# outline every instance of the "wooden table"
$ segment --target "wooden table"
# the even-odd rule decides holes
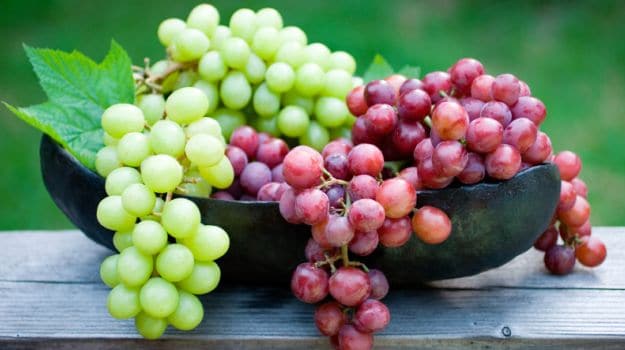
[[[329,349],[327,339],[319,336],[312,322],[313,307],[299,302],[290,295],[287,280],[284,288],[268,288],[225,286],[203,298],[206,312],[204,322],[193,332],[168,331],[161,341],[145,341],[136,334],[132,320],[118,321],[108,315],[105,305],[108,288],[101,283],[98,276],[99,262],[111,252],[90,241],[77,231],[57,232],[12,232],[0,234],[0,349],[121,349],[135,348],[140,349],[241,349],[260,348],[283,349]],[[533,249],[500,268],[471,277],[432,283],[433,288],[414,290],[392,290],[385,301],[391,310],[392,320],[388,328],[376,337],[376,349],[457,349],[461,348],[550,349],[625,349],[625,228],[595,228],[594,234],[602,238],[609,248],[608,258],[602,266],[593,270],[577,266],[575,273],[564,277],[549,276],[543,268],[542,255]]]

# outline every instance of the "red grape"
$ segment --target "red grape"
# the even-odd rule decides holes
[[[555,156],[554,161],[559,170],[561,179],[563,180],[570,181],[576,177],[577,177],[581,170],[582,166],[581,159],[574,153],[570,151],[562,151]]]
[[[256,155],[256,151],[259,145],[259,138],[257,133],[252,127],[248,126],[241,126],[233,131],[230,138],[230,144],[236,146],[240,148],[247,154],[248,158],[252,159]]]
[[[315,150],[307,146],[297,146],[286,155],[283,162],[283,174],[287,183],[294,188],[301,189],[313,187],[317,185],[321,182],[323,159]]]
[[[325,249],[312,238],[310,238],[307,243],[305,250],[305,255],[307,260],[312,263],[325,260],[325,255],[324,257]]]
[[[353,325],[347,324],[340,329],[338,337],[338,349],[343,350],[369,350],[373,348],[373,335],[369,333],[362,333],[356,329]]]
[[[566,225],[572,227],[580,226],[584,224],[588,219],[590,215],[590,207],[586,199],[578,195],[575,200],[574,205],[570,209],[566,210],[558,210],[558,219]]]
[[[260,162],[251,162],[245,167],[240,176],[240,182],[242,187],[248,195],[256,196],[260,188],[271,181],[272,179],[271,169],[265,164]]]
[[[587,198],[588,190],[586,183],[581,179],[577,177],[573,179],[572,178],[571,183],[574,187],[576,193],[581,196],[585,198]]]
[[[421,80],[414,78],[410,79],[408,79],[404,82],[400,88],[399,93],[401,95],[409,91],[416,90],[414,89],[419,89],[423,90],[423,83]]]
[[[296,191],[292,188],[288,188],[281,197],[279,201],[279,209],[282,217],[288,222],[293,224],[297,224],[302,222],[301,218],[297,214],[295,210],[296,195]]]
[[[458,180],[464,184],[474,184],[479,182],[483,180],[485,176],[485,167],[483,157],[476,153],[470,152],[468,154],[468,160],[466,165],[462,172],[457,176]]]
[[[530,164],[539,164],[545,161],[552,153],[552,146],[551,141],[545,133],[538,131],[537,136],[535,141],[522,155],[522,160]]]
[[[418,143],[414,150],[413,156],[417,164],[427,159],[431,158],[433,153],[434,147],[432,143],[430,138],[426,138]]]
[[[370,298],[374,299],[379,300],[383,299],[388,293],[389,288],[389,284],[387,279],[382,271],[375,269],[369,269],[368,275],[370,280],[371,288],[371,293]]]
[[[345,216],[331,215],[330,216],[326,225],[325,232],[326,240],[331,246],[338,247],[342,246],[350,242],[354,236],[354,229]]]
[[[453,181],[454,177],[444,177],[439,175],[435,170],[431,158],[428,158],[418,164],[418,173],[422,183],[424,187],[434,189],[441,189],[447,187]]]
[[[418,171],[417,167],[411,166],[413,167],[409,167],[405,168],[399,172],[398,177],[402,178],[412,185],[417,191],[423,188],[423,186],[419,177]]]
[[[563,275],[567,274],[571,272],[575,264],[575,253],[574,249],[568,246],[560,245],[554,245],[546,251],[544,258],[544,263],[547,269],[553,274],[559,275]]]
[[[265,132],[261,132],[259,133],[258,134],[258,141],[259,145],[263,143],[272,139],[273,139],[273,136]]]
[[[408,242],[411,236],[412,231],[411,226],[411,219],[407,216],[396,219],[386,218],[382,226],[378,230],[378,232],[380,243],[386,247],[392,248],[401,246]]]
[[[321,247],[326,248],[328,249],[333,248],[329,242],[327,240],[325,233],[325,229],[328,222],[329,216],[330,215],[328,215],[325,220],[315,225],[312,225],[311,230],[312,237]]]
[[[505,103],[510,106],[514,105],[518,101],[520,94],[520,84],[518,79],[514,75],[510,74],[502,74],[496,77],[491,87],[491,96],[494,100],[501,101]]]
[[[364,231],[356,231],[353,239],[349,244],[349,250],[355,254],[362,256],[366,256],[371,254],[378,246],[379,240],[378,232],[374,231],[362,232]]]
[[[257,151],[256,156],[256,160],[264,163],[271,168],[276,166],[281,163],[286,155],[289,151],[288,145],[281,139],[273,138],[259,145]]]
[[[425,75],[422,81],[423,83],[423,89],[429,94],[431,99],[434,104],[443,98],[442,93],[447,95],[451,94],[452,84],[450,75],[446,72],[440,71],[435,71]]]
[[[231,194],[225,191],[216,191],[218,192],[214,192],[211,196],[211,198],[221,200],[225,200],[234,201],[235,199]]]
[[[526,118],[532,121],[535,125],[539,125],[543,122],[546,117],[546,109],[542,101],[533,97],[527,96],[523,96],[519,98],[517,103],[511,108],[511,112],[514,119],[522,118]]]
[[[399,117],[406,121],[421,121],[430,113],[432,102],[428,93],[420,89],[414,89],[416,90],[407,91],[400,95],[397,108]]]
[[[342,207],[345,202],[345,189],[340,185],[336,185],[332,186],[326,190],[326,195],[328,196],[330,207],[334,208],[338,208]]]
[[[375,200],[382,205],[388,218],[400,218],[409,214],[415,207],[417,199],[416,191],[412,185],[404,179],[397,177],[383,181],[377,191]]]
[[[360,144],[356,146],[349,152],[348,157],[349,165],[350,169],[354,175],[359,175],[366,174],[375,177],[379,175],[383,168],[384,164],[384,158],[382,153],[376,146],[369,144]]]
[[[271,170],[272,176],[272,181],[275,182],[281,183],[285,183],[285,181],[283,173],[283,164],[281,163],[276,166]]]
[[[541,251],[547,251],[552,247],[556,245],[558,237],[558,230],[553,226],[551,226],[539,236],[534,243],[535,248]]]
[[[585,223],[580,226],[569,227],[563,223],[560,223],[559,228],[560,237],[566,242],[570,242],[571,238],[577,237],[580,238],[586,236],[590,236],[592,229],[589,218]]]
[[[329,278],[329,291],[333,298],[342,304],[349,307],[357,306],[358,305],[368,298],[371,291],[371,285],[367,274],[361,270],[354,267],[341,267]]]
[[[323,148],[322,152],[322,156],[324,159],[331,155],[336,154],[342,154],[346,156],[348,155],[349,151],[351,151],[352,147],[351,143],[348,140],[340,138],[330,142]]]
[[[261,187],[258,192],[256,197],[258,201],[278,201],[279,199],[277,195],[277,193],[280,187],[280,184],[275,182],[269,182]]]
[[[365,198],[374,199],[379,186],[377,180],[373,177],[369,175],[357,175],[352,178],[347,187],[347,191],[352,201],[356,201]]]
[[[390,312],[386,306],[380,301],[373,299],[368,299],[361,304],[357,309],[353,319],[354,326],[360,331],[366,333],[373,333],[384,329],[390,321]]]
[[[570,182],[566,181],[561,181],[561,188],[558,206],[557,209],[565,211],[570,209],[574,206],[576,199],[577,195],[573,186]]]
[[[385,217],[384,209],[381,204],[380,204],[374,200],[365,198],[353,202],[350,208],[348,215],[349,220],[353,227],[357,231],[371,231],[376,230],[383,225]]]
[[[347,180],[351,177],[347,156],[342,154],[333,154],[325,158],[324,165],[325,169],[335,178],[345,180]]]
[[[480,100],[484,102],[492,101],[491,92],[491,88],[493,83],[495,79],[492,75],[484,74],[475,78],[472,83],[470,88],[472,97]]]
[[[403,84],[407,79],[406,77],[400,74],[394,74],[385,78],[384,80],[388,82],[393,88],[397,97],[398,95],[399,97],[400,89]]]
[[[243,193],[243,189],[240,183],[240,179],[239,178],[235,178],[231,185],[225,190],[229,193],[235,198],[237,198],[241,197]]]
[[[496,120],[489,118],[478,118],[470,122],[466,137],[467,148],[472,151],[482,153],[488,153],[493,151],[503,142],[503,126]]]
[[[585,236],[581,238],[581,243],[577,245],[575,251],[575,255],[578,261],[582,264],[589,267],[595,267],[601,264],[605,260],[607,253],[606,247],[602,241],[595,237],[589,236]]]
[[[458,61],[451,67],[450,72],[451,81],[457,91],[464,95],[470,93],[471,85],[473,80],[484,73],[484,68],[480,61],[470,58],[463,58]]]
[[[248,158],[245,152],[240,148],[236,146],[228,145],[225,154],[228,158],[233,168],[235,176],[239,176],[247,165],[248,163]]]
[[[357,118],[355,122],[352,127],[352,139],[355,144],[365,144],[363,143],[376,144],[381,141],[381,136],[375,134],[370,130],[368,129],[366,119],[362,118]]]
[[[497,149],[486,156],[485,161],[486,170],[489,176],[495,179],[502,180],[506,180],[515,176],[521,168],[521,155],[517,149],[507,144],[502,144],[497,147]]]
[[[478,99],[471,97],[466,97],[461,99],[460,98],[460,103],[467,112],[469,116],[470,121],[474,120],[480,117],[481,111],[484,105],[484,102]]]
[[[468,161],[468,153],[462,144],[458,141],[443,141],[435,147],[432,156],[432,163],[437,174],[443,177],[453,177],[459,175],[465,167]]]
[[[443,140],[460,140],[465,136],[469,123],[469,119],[468,114],[464,108],[457,102],[442,102],[432,111],[432,127],[440,137]]]
[[[419,123],[408,123],[401,120],[393,132],[391,137],[394,148],[397,153],[402,159],[411,156],[417,144],[426,138],[427,134],[424,127]]]
[[[314,316],[315,323],[319,331],[326,336],[333,336],[338,334],[341,327],[347,323],[347,316],[342,310],[340,304],[334,301],[327,302],[317,307]]]
[[[319,189],[307,189],[300,192],[295,199],[295,210],[296,214],[305,224],[314,225],[324,221],[327,217],[329,209],[329,200],[326,194]]]
[[[525,81],[519,80],[520,88],[520,97],[527,96],[531,96],[531,90]]]
[[[484,104],[484,105],[480,113],[480,117],[487,118],[491,118],[496,120],[504,127],[508,126],[512,119],[512,115],[510,109],[505,103],[497,101],[492,101]]]
[[[382,104],[395,105],[397,97],[394,87],[390,85],[387,81],[383,80],[375,80],[370,82],[365,86],[364,91],[364,95],[366,103],[370,107],[376,104]]]
[[[412,219],[412,228],[418,238],[422,241],[428,244],[439,244],[445,241],[451,233],[452,227],[451,221],[445,212],[437,208],[430,206],[424,206],[416,211]]]
[[[503,135],[503,143],[511,145],[517,148],[522,153],[528,150],[534,143],[537,137],[537,129],[536,125],[526,118],[519,118],[512,121],[505,129]]]
[[[375,104],[368,109],[366,113],[362,116],[366,123],[368,130],[377,135],[386,135],[393,131],[398,119],[395,110],[391,105],[385,104]]]
[[[357,86],[350,91],[346,98],[346,103],[349,110],[351,114],[357,117],[361,116],[366,112],[368,108],[367,104],[365,100],[364,92],[365,86]]]
[[[308,303],[316,303],[324,299],[328,293],[328,276],[325,270],[315,267],[314,264],[307,262],[298,265],[292,276],[291,285],[291,290],[296,297],[303,302]]]

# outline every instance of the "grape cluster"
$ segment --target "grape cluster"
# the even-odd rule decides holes
[[[191,330],[199,324],[203,317],[203,307],[196,295],[208,293],[216,287],[220,279],[220,269],[214,261],[225,254],[229,246],[229,237],[221,227],[202,224],[200,211],[193,201],[183,198],[173,198],[173,192],[196,196],[209,196],[212,187],[227,188],[235,177],[232,166],[225,154],[225,145],[219,124],[213,119],[205,117],[209,102],[205,94],[197,88],[187,87],[172,92],[158,110],[159,118],[148,119],[144,110],[132,104],[118,104],[105,109],[101,119],[107,145],[97,153],[96,167],[99,174],[106,177],[105,189],[108,196],[99,203],[96,215],[100,225],[115,232],[113,242],[119,253],[108,257],[101,263],[100,274],[105,284],[112,288],[107,301],[108,312],[115,318],[124,319],[134,317],[137,330],[144,337],[152,339],[160,337],[169,324],[180,330]]]
[[[297,139],[299,143],[309,145],[319,150],[335,135],[346,135],[354,119],[350,114],[345,103],[345,96],[358,81],[354,82],[352,76],[356,68],[356,63],[352,56],[343,51],[332,52],[322,43],[308,43],[307,35],[299,28],[294,26],[283,26],[283,20],[279,12],[271,8],[264,8],[256,12],[246,8],[235,11],[230,18],[228,26],[219,24],[220,18],[219,12],[212,5],[203,4],[193,8],[186,21],[172,17],[162,22],[158,29],[158,39],[167,48],[168,59],[156,63],[146,71],[161,81],[161,93],[187,86],[194,86],[204,91],[210,100],[208,114],[219,122],[227,139],[238,126],[251,125],[260,131],[274,135]],[[148,78],[148,87],[153,82]]]

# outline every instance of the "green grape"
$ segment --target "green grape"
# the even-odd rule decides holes
[[[185,70],[180,72],[179,71],[177,78],[173,87],[173,90],[178,90],[187,87],[193,86],[194,83],[199,79],[199,75],[197,72],[190,70]]]
[[[117,147],[118,158],[122,161],[122,163],[128,166],[136,167],[140,165],[143,160],[151,154],[151,150],[148,138],[149,137],[139,132],[132,132],[123,136],[120,140]]]
[[[140,290],[139,298],[140,304],[144,312],[148,315],[155,318],[164,318],[172,314],[175,310],[179,302],[179,294],[175,286],[165,279],[158,277],[151,277]]]
[[[209,107],[206,114],[212,114],[217,108],[220,102],[219,98],[219,94],[217,86],[215,83],[211,83],[203,80],[198,80],[193,86],[201,90],[207,96],[209,103]]]
[[[280,35],[279,31],[275,28],[271,27],[263,27],[258,30],[255,34],[251,46],[253,51],[260,57],[265,60],[270,60],[276,53],[280,46]]]
[[[238,71],[230,71],[221,83],[220,88],[220,95],[223,103],[227,108],[234,109],[241,109],[247,105],[251,99],[252,91],[251,87],[244,74]]]
[[[137,330],[143,337],[147,339],[154,340],[160,338],[164,333],[168,325],[167,320],[160,318],[155,318],[150,316],[144,312],[140,312],[135,318],[135,326]]]
[[[97,208],[96,216],[99,223],[106,228],[115,231],[130,231],[135,224],[136,218],[124,210],[120,196],[116,195],[107,197],[100,201]]]
[[[225,41],[232,36],[231,31],[229,27],[222,25],[218,25],[212,37],[212,42],[211,42],[213,49],[222,51]]]
[[[177,238],[184,238],[190,236],[195,233],[200,223],[201,217],[200,212],[195,203],[187,199],[181,198],[176,198],[166,203],[163,210],[161,218],[161,222],[166,231],[174,237]]]
[[[180,125],[170,120],[160,120],[154,124],[148,137],[150,142],[150,146],[153,151],[158,154],[166,154],[175,157],[181,156],[184,152],[184,148],[186,141],[184,131]]]
[[[252,10],[245,8],[241,8],[233,13],[230,19],[229,26],[231,30],[233,36],[239,37],[243,39],[248,42],[251,42],[252,39],[257,27],[256,22],[256,14]]]
[[[221,50],[221,56],[225,64],[231,68],[243,70],[248,60],[251,53],[250,47],[246,41],[238,37],[232,37],[226,39]]]
[[[134,246],[142,253],[148,255],[154,255],[160,252],[167,245],[168,239],[167,231],[157,222],[148,220],[136,224],[132,233],[132,241]]]
[[[234,171],[232,165],[227,157],[223,157],[220,162],[213,166],[203,167],[197,167],[202,177],[212,186],[221,189],[225,189],[229,187],[234,180]]]
[[[277,124],[277,117],[272,117],[270,118],[256,118],[253,124],[255,129],[259,132],[265,132],[275,137],[279,137],[281,134]]]
[[[224,108],[220,108],[214,113],[212,117],[218,122],[221,128],[223,135],[228,140],[233,131],[237,128],[246,124],[246,120],[245,116],[241,111]]]
[[[109,133],[104,132],[103,141],[104,145],[107,146],[115,146],[118,144],[119,140],[120,139],[117,139],[108,134]]]
[[[302,46],[306,46],[308,41],[305,32],[298,27],[292,26],[287,26],[280,31],[280,42],[285,43],[290,41],[294,41],[298,43]]]
[[[188,160],[199,166],[211,166],[216,164],[224,157],[225,147],[220,140],[210,135],[203,134],[199,134],[190,138],[187,143],[185,149],[185,153]]]
[[[218,10],[213,6],[209,4],[201,4],[192,9],[186,21],[188,27],[197,29],[203,32],[207,37],[211,37],[219,24],[220,16]]]
[[[330,57],[331,53],[329,49],[323,44],[319,43],[312,43],[305,47],[304,54],[306,62],[313,62],[317,64],[326,71],[330,65]]]
[[[132,231],[117,231],[113,236],[113,243],[118,252],[121,252],[127,248],[132,246],[133,245],[132,238]]]
[[[336,97],[340,99],[345,100],[347,94],[351,91],[352,87],[352,76],[347,72],[343,70],[339,69],[333,69],[328,71],[325,75],[325,83],[323,89],[322,94],[326,96]]]
[[[179,294],[179,301],[176,309],[168,318],[168,322],[177,329],[188,331],[197,327],[202,321],[204,314],[203,306],[198,298],[194,295],[180,289]]]
[[[344,138],[348,140],[351,140],[351,128],[341,127],[337,127],[339,128],[333,128],[329,130],[330,132],[330,139],[333,140],[340,138]]]
[[[99,271],[101,280],[105,283],[108,287],[113,288],[120,283],[119,276],[117,272],[117,266],[119,254],[115,254],[108,257],[104,259],[100,266],[100,270]]]
[[[178,79],[180,75],[180,71],[176,71],[172,73],[171,73],[165,78],[161,84],[161,91],[163,94],[167,94],[173,91],[179,83]]]
[[[138,100],[138,107],[142,110],[146,123],[151,126],[158,121],[162,119],[165,111],[165,100],[163,95],[154,93],[150,94],[141,95]]]
[[[186,27],[186,23],[182,20],[177,18],[170,18],[161,22],[158,28],[157,34],[159,40],[163,46],[168,47],[172,42],[174,37],[181,33]]]
[[[166,99],[166,106],[167,118],[179,124],[184,125],[191,123],[205,116],[209,108],[209,104],[208,97],[200,89],[193,87],[186,87],[175,91]]]
[[[301,144],[309,146],[321,152],[326,144],[329,143],[330,139],[329,131],[318,123],[314,121],[312,121],[305,134],[301,136],[299,140]]]
[[[120,254],[118,261],[118,274],[121,282],[128,286],[132,286],[137,287],[143,285],[151,276],[153,269],[153,259],[150,255],[142,254],[136,247],[132,246],[123,250]]]
[[[279,112],[277,119],[278,127],[283,134],[289,137],[301,137],[306,131],[310,123],[310,120],[308,115],[303,108],[296,106],[286,106]]]
[[[156,197],[156,200],[153,208],[150,215],[147,215],[141,218],[142,221],[146,221],[149,220],[153,221],[160,222],[160,215],[157,215],[161,213],[165,203],[163,199],[159,197]]]
[[[228,251],[230,243],[229,236],[221,227],[210,225],[200,225],[195,234],[183,240],[183,244],[189,248],[196,260],[201,261],[213,261],[223,256]]]
[[[306,59],[303,45],[296,41],[287,41],[280,46],[274,57],[274,62],[283,62],[288,64],[295,69],[307,61],[304,60]]]
[[[332,97],[322,97],[317,100],[315,107],[315,115],[318,122],[325,127],[338,127],[344,123],[349,112],[344,101],[340,99]]]
[[[283,22],[282,17],[278,11],[273,8],[264,8],[257,11],[256,16],[256,21],[258,28],[267,27],[272,27],[276,29],[281,29],[283,26]]]
[[[102,148],[96,153],[95,166],[97,173],[104,177],[108,176],[112,171],[124,165],[121,162],[118,157],[116,149],[114,146],[107,146]]]
[[[201,134],[205,134],[213,136],[218,138],[222,137],[221,127],[218,122],[214,119],[209,117],[205,117],[189,125],[185,129],[186,138],[190,138],[196,135]]]
[[[330,55],[329,62],[329,69],[340,69],[345,71],[351,75],[355,73],[356,69],[356,63],[353,57],[348,53],[344,51],[336,51]]]
[[[228,69],[221,55],[218,51],[210,51],[203,55],[198,64],[198,72],[201,78],[209,82],[217,82],[223,78],[226,74]]]
[[[153,192],[160,193],[164,193],[173,191],[178,186],[182,180],[183,174],[183,169],[176,159],[168,155],[155,155],[149,157],[141,163],[141,168],[142,180]]]
[[[282,104],[286,106],[291,105],[299,106],[305,110],[307,114],[312,115],[314,110],[315,103],[313,99],[309,97],[305,97],[301,95],[295,90],[291,90],[282,95]]]
[[[162,76],[167,70],[171,62],[167,60],[160,60],[150,66],[150,71],[152,75],[158,76]]]
[[[359,77],[352,77],[352,88],[353,88],[364,85],[364,81],[363,78]]]
[[[102,115],[101,120],[102,128],[111,136],[118,139],[124,135],[131,132],[141,132],[143,129],[145,124],[145,120],[141,109],[131,104],[116,104],[107,108]]]
[[[107,194],[111,196],[114,195],[121,195],[128,186],[132,184],[141,183],[141,175],[136,169],[128,167],[122,167],[112,171],[107,177],[105,183],[105,189]]]
[[[132,215],[138,217],[143,217],[151,214],[156,202],[156,195],[148,187],[142,184],[136,183],[128,186],[123,192],[121,196],[123,205],[125,210]]]
[[[355,123],[357,119],[358,118],[350,114],[348,114],[343,125],[346,128],[351,130],[352,127]]]
[[[266,65],[262,59],[253,53],[251,53],[249,58],[244,70],[245,75],[248,80],[251,84],[258,84],[262,82],[264,78],[266,70]]]
[[[189,178],[193,181],[188,182],[184,182],[177,188],[177,192],[184,195],[194,197],[201,197],[206,198],[210,197],[212,190],[211,186],[203,179],[197,169],[193,169],[188,171],[185,175],[185,178]]]
[[[200,30],[192,28],[186,28],[175,36],[172,41],[170,46],[172,57],[175,61],[182,62],[187,62],[197,60],[206,52],[207,52],[210,46],[210,41],[206,35]]]
[[[293,70],[289,64],[282,62],[277,62],[268,67],[265,76],[267,86],[273,91],[280,93],[285,92],[291,89],[294,83],[295,79],[295,74]]]
[[[317,94],[323,89],[325,80],[325,74],[323,69],[316,63],[306,63],[299,67],[297,71],[295,83],[295,88],[301,95],[310,97]]]
[[[156,268],[161,277],[171,282],[178,282],[190,276],[193,270],[194,263],[193,254],[188,248],[181,244],[170,244],[158,254],[156,261]]]
[[[136,316],[141,310],[139,299],[139,290],[122,284],[117,284],[109,293],[107,299],[107,307],[111,316],[117,319],[127,319]]]
[[[274,92],[269,89],[266,83],[262,83],[256,90],[254,94],[253,101],[253,105],[254,109],[259,116],[266,118],[273,116],[279,111],[280,107],[280,94]]]
[[[179,288],[193,294],[198,295],[206,294],[214,290],[219,284],[221,273],[219,266],[213,261],[204,262],[196,261],[192,272],[190,276],[176,284],[178,288]]]

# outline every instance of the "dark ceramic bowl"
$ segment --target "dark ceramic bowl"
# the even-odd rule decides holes
[[[425,245],[414,237],[401,248],[378,248],[374,254],[362,260],[369,266],[382,268],[393,285],[414,285],[426,281],[472,275],[501,265],[530,248],[538,235],[545,230],[551,219],[559,198],[560,188],[559,174],[556,167],[549,163],[524,170],[508,181],[453,187],[435,191],[419,191],[418,206],[432,205],[446,211],[452,220],[453,228],[450,238],[440,245]],[[287,284],[295,266],[304,261],[304,248],[310,235],[309,226],[289,224],[281,218],[277,202],[239,202],[189,197],[200,207],[203,223],[222,226],[230,234],[231,244],[229,252],[219,261],[224,280],[235,283],[254,284]],[[83,166],[66,151],[45,135],[40,146],[41,165],[44,182],[55,203],[75,225],[94,241],[112,249],[112,232],[99,225],[96,219],[97,204],[105,196],[104,179]]]

